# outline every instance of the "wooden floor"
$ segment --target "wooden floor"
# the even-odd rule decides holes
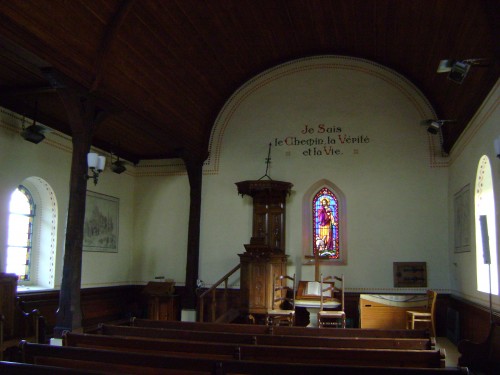
[[[446,352],[446,355],[445,359],[446,363],[446,367],[454,367],[458,366],[458,361],[459,353],[455,344],[451,342],[448,338],[444,337],[437,337],[436,340],[436,347],[439,348],[444,348]]]

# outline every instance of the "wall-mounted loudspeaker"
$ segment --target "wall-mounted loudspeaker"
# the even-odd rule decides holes
[[[481,232],[483,248],[483,254],[484,264],[491,264],[490,253],[489,243],[489,239],[487,223],[487,216],[485,215],[480,215],[479,217]]]

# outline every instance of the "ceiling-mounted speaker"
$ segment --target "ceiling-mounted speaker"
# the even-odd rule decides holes
[[[429,121],[427,131],[432,134],[437,134],[442,125],[442,122],[438,121]]]
[[[467,75],[471,65],[467,62],[463,61],[455,61],[451,67],[451,70],[450,70],[448,75],[448,79],[461,85]]]

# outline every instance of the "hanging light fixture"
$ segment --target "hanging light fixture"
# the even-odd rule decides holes
[[[85,177],[87,180],[92,178],[95,186],[97,184],[100,173],[104,170],[106,162],[106,158],[96,153],[89,152],[87,156],[87,161],[88,167],[90,174],[86,174]]]
[[[117,160],[111,163],[111,170],[115,173],[120,174],[126,171],[125,163],[126,162],[122,160],[121,161],[119,156],[117,156]],[[113,153],[111,153],[111,161],[113,158]]]
[[[126,171],[126,168],[124,164],[125,162],[119,159],[112,163],[111,168],[114,173],[120,174]]]
[[[45,139],[44,133],[49,132],[49,129],[43,126],[36,123],[37,119],[38,109],[38,104],[39,103],[35,102],[35,110],[33,118],[33,122],[31,126],[25,127],[24,122],[25,118],[23,116],[22,129],[20,134],[24,140],[28,141],[35,144],[39,143]]]

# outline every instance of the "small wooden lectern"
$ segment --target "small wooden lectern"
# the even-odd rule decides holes
[[[147,297],[148,301],[147,305],[148,319],[157,320],[178,320],[178,308],[177,297],[174,293],[174,281],[168,282],[149,282],[146,286],[143,292]]]

